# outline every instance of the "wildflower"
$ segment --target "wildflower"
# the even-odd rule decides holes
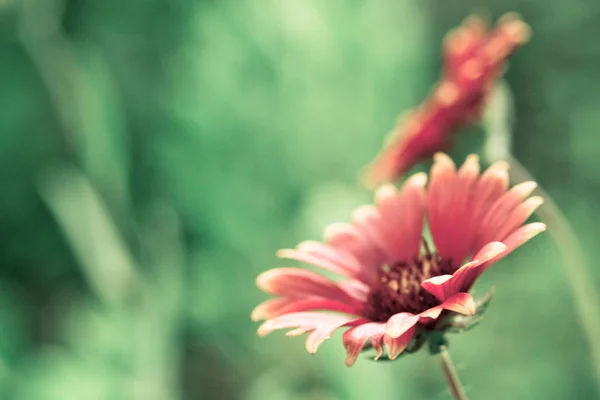
[[[503,162],[496,163],[480,175],[478,156],[470,155],[458,171],[448,155],[438,153],[431,171],[431,181],[426,188],[427,174],[419,173],[407,180],[400,190],[389,184],[377,189],[375,206],[365,205],[354,212],[352,224],[334,224],[325,229],[325,242],[305,241],[293,249],[279,250],[279,257],[307,263],[339,275],[342,280],[335,281],[310,270],[290,267],[272,269],[261,274],[257,279],[258,288],[278,297],[259,304],[252,313],[253,320],[267,320],[257,329],[260,337],[278,329],[292,329],[286,334],[293,337],[307,332],[306,349],[312,354],[336,329],[347,328],[342,338],[347,353],[346,364],[351,367],[369,339],[377,352],[376,360],[383,355],[385,345],[389,359],[395,359],[408,347],[410,352],[420,346],[423,336],[444,329],[449,318],[464,315],[474,315],[476,311],[473,297],[468,293],[475,280],[491,265],[546,228],[542,223],[523,224],[543,200],[539,197],[529,197],[537,184],[527,181],[508,190],[508,165]],[[433,252],[423,236],[426,219],[435,247]]]
[[[447,35],[443,48],[443,70],[442,77],[429,98],[415,110],[404,115],[390,135],[382,151],[368,168],[363,178],[364,182],[368,187],[398,178],[417,163],[429,158],[438,151],[447,151],[451,146],[451,135],[465,125],[478,119],[481,115],[492,87],[504,71],[505,62],[518,46],[526,42],[529,37],[529,28],[515,13],[504,15],[492,30],[488,31],[483,21],[479,18],[472,16],[466,19],[461,26]]]

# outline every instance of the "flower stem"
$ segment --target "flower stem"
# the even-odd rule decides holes
[[[439,363],[447,383],[448,389],[452,396],[456,400],[467,400],[467,398],[457,375],[456,371],[446,347],[442,347],[436,355],[436,357]]]
[[[600,319],[600,297],[596,289],[589,264],[585,256],[583,247],[572,226],[557,204],[553,200],[539,185],[536,192],[544,198],[544,204],[535,212],[541,221],[545,223],[562,259],[565,274],[573,296],[574,308],[588,345],[590,349],[590,357],[595,369],[597,384],[600,388]],[[484,119],[484,123],[487,135],[484,153],[490,162],[504,160],[509,163],[511,170],[511,179],[516,183],[534,180],[528,170],[511,154],[510,147],[512,136],[512,124],[514,117],[514,103],[512,94],[507,84],[501,83],[497,87],[493,94]]]
[[[572,226],[548,193],[538,186],[537,191],[546,201],[536,212],[541,221],[545,223],[562,259],[565,273],[572,292],[576,313],[591,353],[591,358],[595,368],[597,382],[600,383],[600,340],[600,299],[594,285],[589,266],[584,253],[583,247]],[[514,179],[520,182],[533,180],[528,171],[514,156],[510,156],[508,160]]]

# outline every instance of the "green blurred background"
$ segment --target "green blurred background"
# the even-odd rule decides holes
[[[351,369],[346,368],[339,332],[312,357],[305,352],[303,338],[287,338],[280,332],[258,339],[248,314],[265,297],[253,283],[259,272],[283,263],[274,257],[275,249],[292,246],[304,239],[319,239],[325,224],[349,219],[352,209],[373,197],[357,185],[357,171],[373,158],[399,113],[419,103],[439,76],[441,37],[472,11],[482,10],[494,18],[508,11],[519,11],[534,30],[533,39],[512,58],[506,78],[516,98],[514,152],[561,206],[582,237],[589,260],[600,258],[598,213],[600,100],[600,5],[597,1],[335,0],[1,0],[0,5],[0,335],[0,399],[144,399],[350,400],[377,399],[449,399],[438,365],[425,352],[390,363],[374,363],[365,356]],[[451,339],[451,351],[471,399],[534,399],[599,398],[591,364],[556,250],[545,233],[491,269],[475,287],[480,295],[496,284],[496,295],[484,321],[477,329]],[[481,146],[482,131],[476,128],[462,135],[452,155],[457,162]]]

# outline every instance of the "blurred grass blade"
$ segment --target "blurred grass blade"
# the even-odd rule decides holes
[[[123,240],[120,236],[102,199],[86,178],[73,167],[59,167],[43,175],[40,184],[40,194],[59,224],[81,267],[90,285],[101,299],[112,304],[121,303],[138,280],[133,260]]]

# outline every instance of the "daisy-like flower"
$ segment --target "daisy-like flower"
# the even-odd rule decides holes
[[[468,292],[476,279],[491,265],[546,228],[542,223],[523,224],[542,202],[540,197],[529,197],[537,184],[528,181],[508,189],[508,165],[503,162],[496,163],[480,175],[478,156],[470,155],[458,171],[449,157],[439,152],[435,158],[428,187],[426,174],[419,173],[407,180],[400,190],[389,184],[377,189],[375,206],[365,205],[354,212],[352,224],[339,223],[325,229],[325,242],[305,241],[293,249],[279,250],[279,257],[307,263],[339,275],[340,280],[333,280],[310,270],[292,267],[272,269],[261,274],[257,279],[258,288],[277,297],[259,304],[252,313],[252,320],[267,320],[257,329],[260,337],[278,329],[291,329],[286,335],[293,336],[308,333],[306,348],[311,354],[339,328],[347,329],[343,335],[343,343],[347,352],[346,365],[351,366],[369,340],[377,352],[376,360],[383,355],[385,345],[389,359],[396,359],[407,347],[414,351],[420,337],[443,330],[451,318],[461,315],[472,315],[476,312],[474,300]],[[424,240],[425,219],[428,224],[435,250]]]
[[[448,34],[445,40],[443,50],[443,75],[430,97],[416,109],[404,115],[390,135],[382,151],[368,168],[363,178],[365,185],[371,186],[398,178],[417,163],[451,147],[451,135],[467,124],[477,120],[481,115],[492,87],[504,71],[504,64],[510,55],[529,38],[529,27],[515,14],[505,14],[493,29],[488,31],[483,20],[471,15],[461,26]]]

